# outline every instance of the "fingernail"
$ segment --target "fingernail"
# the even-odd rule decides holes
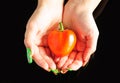
[[[59,71],[63,74],[67,73],[69,71],[66,69],[64,70]]]
[[[30,48],[26,48],[27,52],[27,59],[29,64],[33,63],[32,62],[32,54],[31,56],[32,53]]]
[[[70,68],[68,68],[68,71],[74,71]]]
[[[59,71],[58,69],[53,69],[49,70],[51,71],[56,75],[58,75]]]

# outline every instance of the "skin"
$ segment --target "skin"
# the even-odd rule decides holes
[[[30,48],[32,52],[32,55],[33,59],[36,63],[36,64],[47,71],[50,71],[50,69],[56,69],[56,65],[54,61],[53,60],[52,54],[49,49],[48,47],[47,40],[47,36],[48,32],[58,26],[56,25],[61,21],[62,17],[63,5],[63,0],[38,0],[38,5],[36,9],[28,21],[27,26],[26,24],[26,29],[24,41],[26,48]]]
[[[57,65],[58,68],[62,70],[63,73],[66,73],[68,70],[68,68],[73,70],[74,71],[78,70],[80,67],[85,66],[88,62],[91,56],[95,51],[96,50],[97,42],[99,34],[99,32],[97,26],[93,17],[93,12],[100,2],[102,0],[69,0],[65,6],[64,8],[63,19],[64,26],[69,28],[75,31],[77,35],[77,42],[76,46],[70,55],[68,56],[63,57],[58,59],[58,58],[56,59]]]
[[[30,18],[27,24],[26,29],[24,41],[25,42],[25,46],[30,48],[32,51],[32,55],[33,59],[39,66],[47,71],[50,71],[50,69],[58,69],[62,72],[60,73],[65,73],[69,70],[67,69],[71,69],[74,71],[78,70],[80,67],[85,66],[88,62],[90,58],[92,53],[94,53],[96,49],[99,32],[97,26],[93,17],[93,12],[100,2],[102,0],[68,0],[68,1],[64,7],[64,12],[63,9],[63,4],[64,0],[38,0],[38,5],[32,16]],[[68,56],[62,57],[55,57],[48,47],[47,40],[47,36],[50,31],[58,27],[58,23],[60,22],[63,21],[64,26],[75,31],[75,32],[77,36],[77,43],[74,49]]]

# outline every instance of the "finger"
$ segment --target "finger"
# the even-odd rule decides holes
[[[68,66],[73,62],[77,53],[74,51],[72,51],[69,56],[67,61],[66,62],[63,66],[62,68],[63,72],[65,70],[67,70]]]
[[[24,37],[24,43],[27,49],[28,47],[31,51],[31,56],[34,55],[34,48],[36,45],[35,46],[35,41],[36,37],[35,39],[37,31],[34,25],[29,22],[26,27],[26,31]],[[33,42],[34,42],[34,43],[33,44]]]
[[[33,57],[33,59],[36,63],[38,65],[42,68],[47,71],[51,71],[49,69],[49,65],[48,64],[43,58],[40,54],[39,51],[40,50],[36,47]]]
[[[54,59],[54,60],[57,65],[58,61],[59,63],[60,57],[55,56]]]
[[[82,54],[84,53],[80,52],[76,55],[76,56],[74,61],[73,61],[71,65],[68,66],[68,68],[74,71],[78,70],[82,65],[83,63],[82,58]]]
[[[92,54],[96,51],[97,41],[97,37],[93,36],[92,37],[88,37],[87,40],[86,45],[86,49],[84,50],[83,59],[83,66],[87,65],[86,64],[89,60]]]
[[[60,68],[64,65],[68,58],[68,56],[64,56],[62,57],[61,57],[57,64],[57,68],[62,69]]]
[[[71,52],[68,58],[68,59],[62,67],[61,69],[61,73],[64,74],[68,72],[69,71],[71,71],[68,69],[71,69],[67,67],[71,64],[72,64],[73,60],[74,61],[76,54],[76,52],[74,51],[72,52]]]
[[[59,70],[58,69],[54,69],[53,67],[49,69],[51,70],[50,71],[54,73],[56,76],[59,72]],[[50,51],[50,49],[48,48],[44,48],[46,49],[46,53],[51,57],[52,57],[53,60],[54,58],[54,57]]]
[[[49,49],[49,48],[46,47],[44,48],[47,55],[52,57],[51,53]]]
[[[47,53],[44,47],[39,47],[40,50],[39,51],[44,60],[46,61],[49,66],[50,69],[56,69],[56,65],[53,60],[51,56],[47,54]],[[48,52],[48,49],[47,50]]]

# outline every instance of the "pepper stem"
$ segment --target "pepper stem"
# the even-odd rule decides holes
[[[64,31],[64,27],[61,21],[59,24],[60,25],[60,29],[58,30],[63,31]]]

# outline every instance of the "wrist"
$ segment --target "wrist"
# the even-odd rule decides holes
[[[45,5],[50,6],[55,6],[53,7],[58,6],[62,6],[64,1],[65,0],[38,0],[38,7],[47,6]]]
[[[71,7],[77,11],[84,12],[94,13],[93,12],[97,6],[98,6],[101,1],[102,0],[68,0],[68,2],[74,7]]]

